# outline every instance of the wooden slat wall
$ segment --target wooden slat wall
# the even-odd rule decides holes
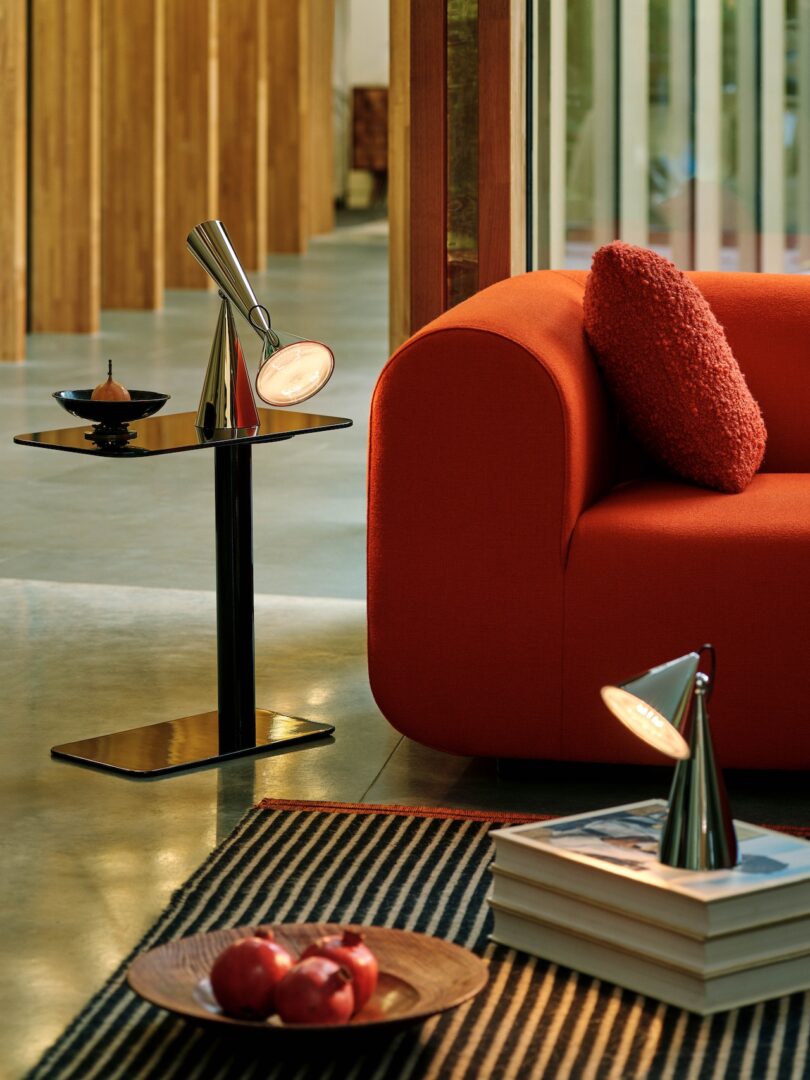
[[[31,0],[32,68],[31,72],[32,126],[30,169],[30,293],[32,331],[95,332],[99,326],[101,245],[100,224],[100,0]]]
[[[166,9],[166,190],[165,273],[167,287],[204,288],[213,287],[213,283],[188,252],[186,238],[194,224],[217,217],[218,210],[218,71],[217,0],[164,0]]]
[[[4,0],[0,5],[0,112],[3,116],[6,136],[0,162],[0,189],[4,194],[5,205],[0,216],[0,345],[0,361],[21,360],[25,354],[26,298],[26,56],[27,41],[26,20],[26,0]]]
[[[164,0],[103,0],[102,23],[102,307],[150,309],[162,307],[164,286],[164,183],[165,139]]]
[[[311,234],[334,228],[332,73],[335,0],[21,0],[0,0],[0,104],[9,123],[1,173],[5,201],[0,216],[0,254],[6,267],[0,294],[0,358],[21,359],[25,350],[26,276],[30,282],[30,318],[32,331],[97,331],[101,307],[159,308],[165,287],[212,287],[186,250],[185,237],[196,222],[216,216],[224,220],[247,269],[263,269],[268,251],[303,251]],[[26,21],[31,22],[30,119],[26,115]],[[26,216],[30,225],[30,263],[26,268]],[[268,105],[268,67],[272,81],[272,115]],[[30,129],[30,161],[26,161],[27,124]],[[268,180],[273,194],[268,222]],[[273,157],[268,161],[268,138],[272,137]]]
[[[218,32],[219,36],[219,216],[227,228],[240,259],[247,270],[264,269],[266,259],[267,213],[267,26],[268,0],[219,0]]]

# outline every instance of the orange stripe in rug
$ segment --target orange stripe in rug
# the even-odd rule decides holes
[[[255,805],[253,809],[268,810],[302,810],[318,812],[351,812],[361,814],[402,814],[417,817],[466,819],[519,824],[553,819],[562,816],[557,814],[529,814],[522,812],[489,811],[458,808],[411,806],[395,804],[376,804],[306,800],[292,800],[265,798]],[[762,827],[810,839],[810,827],[802,826],[768,824]]]
[[[268,810],[302,810],[318,812],[351,812],[361,814],[401,814],[417,817],[468,819],[482,821],[521,823],[551,819],[557,815],[542,814],[510,813],[501,811],[472,810],[460,808],[453,808],[356,803],[292,800],[265,798],[255,805],[253,809]]]

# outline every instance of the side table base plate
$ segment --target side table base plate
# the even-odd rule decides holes
[[[149,777],[196,766],[212,764],[233,758],[330,735],[335,730],[332,725],[289,716],[269,710],[257,709],[255,743],[238,749],[221,752],[219,744],[218,713],[214,711],[55,746],[50,750],[53,756],[136,777]]]

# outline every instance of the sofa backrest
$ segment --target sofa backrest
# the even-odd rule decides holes
[[[762,411],[768,432],[766,452],[761,472],[810,472],[810,276],[731,272],[687,272],[702,292],[725,331],[733,352]],[[656,471],[642,453],[629,442],[619,450],[620,478]],[[588,271],[567,271],[565,275],[585,285]]]
[[[768,432],[768,439],[762,472],[810,472],[810,276],[723,272],[696,272],[689,274],[705,296],[725,331],[735,356],[744,373],[750,389],[761,408]]]

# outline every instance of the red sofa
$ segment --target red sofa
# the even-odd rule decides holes
[[[500,282],[436,319],[396,351],[379,378],[372,402],[369,453],[368,560],[369,671],[372,689],[382,713],[397,730],[426,745],[463,755],[634,763],[666,761],[611,718],[600,700],[599,688],[712,641],[718,652],[718,677],[710,708],[718,761],[735,767],[808,768],[810,756],[810,279],[801,276],[718,273],[691,274],[723,326],[768,426],[768,445],[762,469],[741,495],[720,494],[663,476],[626,443],[582,330],[583,272],[541,271]]]

